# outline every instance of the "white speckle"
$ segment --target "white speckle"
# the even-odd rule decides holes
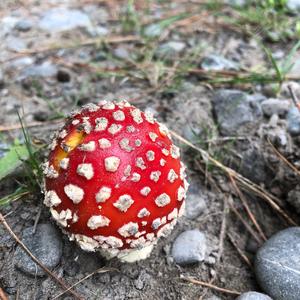
[[[138,173],[134,172],[132,175],[131,181],[132,180],[133,182],[137,182],[140,181],[141,177],[142,176]]]
[[[177,196],[178,201],[182,201],[185,197],[186,193],[185,189],[181,186],[179,188],[178,187]]]
[[[155,239],[155,234],[153,233],[150,233],[146,234],[146,239],[150,241],[154,241]]]
[[[72,125],[74,125],[74,126],[80,123],[81,122],[77,119],[75,119],[72,121]]]
[[[84,190],[77,186],[72,184],[69,184],[64,187],[64,191],[69,198],[70,199],[76,204],[80,203],[84,196]]]
[[[162,159],[160,159],[160,164],[161,166],[165,166],[166,162],[166,160]]]
[[[95,112],[99,110],[99,106],[93,103],[89,103],[84,105],[83,104],[82,109],[86,109],[90,112]]]
[[[96,202],[99,203],[103,203],[111,197],[111,188],[104,186],[103,187],[102,186],[96,195]]]
[[[142,157],[137,157],[136,162],[136,166],[141,169],[143,170],[146,169],[145,163]]]
[[[142,123],[143,121],[141,114],[141,111],[138,109],[136,108],[132,110],[131,109],[130,113],[133,118],[134,122],[136,122],[138,124]]]
[[[188,190],[189,184],[185,178],[184,181],[184,187],[186,193]]]
[[[102,109],[108,110],[112,110],[115,109],[115,104],[112,102],[109,102],[105,103],[102,107]]]
[[[150,132],[149,135],[150,138],[154,143],[158,137],[158,135],[156,133],[152,132]]]
[[[82,118],[83,120],[82,124],[84,132],[88,134],[91,132],[92,128],[92,126],[89,121],[89,117],[84,117]]]
[[[145,114],[145,118],[149,123],[154,124],[155,122],[154,117],[152,113],[148,111],[146,111]]]
[[[147,186],[143,188],[140,190],[140,192],[143,196],[147,196],[151,191],[151,188]]]
[[[60,213],[58,213],[55,209],[51,208],[50,207],[50,211],[52,216],[57,222],[58,223],[63,227],[67,227],[68,223],[66,222],[71,219],[72,219],[72,213],[70,209],[60,211]]]
[[[150,173],[150,179],[154,181],[154,182],[158,182],[159,179],[161,175],[161,172],[159,171],[154,171]]]
[[[99,243],[93,239],[84,235],[76,234],[74,236],[76,240],[76,241],[83,250],[86,251],[94,252],[95,250],[99,245]]]
[[[173,183],[178,177],[178,176],[174,170],[172,169],[171,168],[168,174],[168,177],[167,177],[170,182]]]
[[[128,222],[130,223],[123,225],[120,229],[119,227],[118,232],[121,236],[126,237],[133,236],[139,231],[139,227],[137,223],[132,222]]]
[[[110,147],[111,147],[111,143],[108,139],[104,138],[102,138],[98,140],[99,144],[99,147],[102,149],[106,149]]]
[[[181,162],[180,175],[180,179],[183,180],[184,180],[185,177],[186,179],[186,173],[185,172],[186,168],[184,164]]]
[[[100,215],[97,215],[90,217],[87,223],[87,226],[91,229],[93,230],[98,228],[101,227],[109,226],[110,221],[107,217]]]
[[[178,214],[178,209],[176,208],[174,208],[173,211],[168,214],[168,220],[170,221],[176,218],[177,218]]]
[[[79,218],[77,214],[75,213],[73,214],[72,223],[74,223],[78,222]]]
[[[118,200],[114,203],[112,204],[117,208],[122,212],[126,212],[134,202],[130,195],[126,194],[120,196]]]
[[[124,171],[124,173],[125,177],[129,177],[131,173],[131,166],[129,165],[127,165]]]
[[[148,161],[154,161],[155,157],[155,155],[154,151],[150,150],[148,152],[147,150],[146,156]]]
[[[177,146],[173,145],[171,145],[170,152],[171,152],[171,156],[176,159],[180,157],[180,150]]]
[[[125,115],[123,111],[119,110],[118,110],[114,112],[113,113],[113,118],[117,121],[124,121],[125,119]]]
[[[142,218],[150,215],[150,212],[146,209],[148,208],[142,208],[138,213],[138,218]]]
[[[91,152],[95,150],[96,146],[94,141],[90,141],[87,143],[81,144],[79,147],[80,150],[84,151]]]
[[[168,136],[170,135],[169,132],[168,128],[163,124],[159,124],[159,132],[164,136]]]
[[[53,139],[49,146],[50,149],[53,150],[56,148],[57,144],[57,140],[55,139]]]
[[[60,162],[59,164],[62,169],[66,170],[67,169],[69,165],[69,160],[71,159],[67,158],[63,158]]]
[[[170,223],[168,224],[167,224],[161,227],[157,232],[157,236],[158,238],[160,237],[164,237],[168,236],[171,232],[175,225],[176,224],[172,224]]]
[[[128,152],[130,152],[134,149],[130,146],[129,145],[129,140],[128,138],[124,138],[120,140],[119,143],[121,149]]]
[[[161,219],[159,218],[155,218],[157,219],[154,219],[151,226],[154,230],[158,229],[158,228],[162,223],[161,224]]]
[[[130,125],[126,127],[126,131],[129,133],[133,133],[135,131],[135,127],[131,125]]]
[[[63,139],[67,136],[67,132],[65,129],[61,131],[58,135],[59,138]]]
[[[142,237],[141,236],[146,234],[146,231],[142,231],[140,232],[141,231],[137,232],[134,236],[136,238]]]
[[[113,124],[108,128],[108,132],[112,134],[113,135],[117,133],[121,130],[123,126],[119,124]]]
[[[143,142],[139,139],[136,139],[135,141],[135,145],[138,147],[140,147],[142,143]]]
[[[183,202],[180,208],[178,213],[178,217],[180,217],[184,215],[185,211],[185,202]]]
[[[53,165],[49,165],[49,162],[45,162],[47,163],[42,164],[43,173],[47,178],[51,178],[53,179],[58,177],[59,176],[58,172],[54,169]]]
[[[171,202],[171,200],[168,194],[164,193],[160,195],[155,199],[155,201],[156,205],[160,207],[163,207],[167,205]]]
[[[89,180],[94,176],[94,172],[93,167],[91,163],[82,163],[84,164],[79,164],[77,168],[77,174],[84,177]]]
[[[149,223],[147,221],[143,221],[141,222],[142,226],[145,226]]]
[[[111,157],[108,157],[104,159],[105,167],[106,171],[112,172],[116,172],[118,168],[120,163],[120,159],[118,157],[114,156],[109,156]]]
[[[145,247],[147,245],[146,240],[144,237],[139,237],[138,239],[134,240],[132,240],[131,244],[130,242],[130,247],[133,248],[141,249]]]
[[[115,248],[120,248],[124,245],[123,244],[122,240],[114,236],[103,236],[99,235],[97,236],[93,236],[94,239],[100,242],[100,244],[105,244],[110,248],[117,249]]]
[[[103,131],[107,128],[108,122],[108,120],[104,117],[99,117],[101,118],[96,118],[95,121],[96,125],[95,127],[95,131]]]
[[[166,156],[170,155],[169,154],[169,151],[168,150],[164,148],[163,150],[162,148],[162,153]]]
[[[60,145],[60,146],[63,150],[63,151],[67,153],[71,151],[71,147],[65,143],[63,141]]]
[[[55,191],[51,190],[46,192],[44,200],[44,204],[49,207],[57,206],[61,203],[61,199],[60,199]]]

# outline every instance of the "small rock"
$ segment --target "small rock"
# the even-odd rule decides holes
[[[234,6],[238,6],[240,7],[246,5],[247,1],[245,0],[225,0],[225,3],[229,3],[227,4]]]
[[[265,98],[261,95],[249,95],[241,91],[235,90],[220,90],[216,92],[213,101],[214,109],[217,119],[219,125],[219,129],[223,135],[228,135],[235,136],[242,133],[243,131],[248,134],[250,129],[256,126],[262,114],[260,104]]]
[[[50,62],[48,61],[46,61],[39,65],[33,65],[28,67],[23,70],[22,75],[24,77],[48,77],[55,76],[57,73],[57,67]]]
[[[71,77],[69,73],[67,71],[63,70],[60,70],[58,71],[56,76],[58,81],[61,82],[66,83],[64,82],[69,82]]]
[[[23,19],[25,20],[21,20],[16,23],[15,28],[16,29],[19,31],[23,32],[27,32],[28,31],[33,27],[33,23],[29,20]]]
[[[170,58],[175,55],[181,52],[185,49],[186,45],[185,43],[177,41],[169,41],[159,46],[156,52],[156,55],[161,58],[165,57],[166,58]]]
[[[206,209],[207,208],[206,203],[204,199],[201,195],[197,194],[189,194],[186,200],[186,207],[185,216],[190,219],[194,219],[196,218],[203,213]]]
[[[255,272],[257,280],[264,291],[276,300],[300,300],[300,262],[299,258],[300,248],[300,227],[292,227],[281,231],[272,236],[269,240],[264,243],[257,253],[255,261]]]
[[[289,192],[287,198],[287,202],[293,206],[299,214],[300,212],[300,185],[297,185],[294,189]]]
[[[125,48],[121,46],[118,47],[113,50],[113,54],[118,58],[121,59],[125,59],[125,60],[130,58],[130,54],[128,50]]]
[[[290,134],[295,136],[300,134],[300,112],[298,108],[296,107],[291,107],[288,112],[287,117],[287,123],[288,121],[287,129]]]
[[[284,116],[288,112],[290,105],[290,101],[286,100],[273,99],[271,98],[263,101],[262,101],[261,105],[263,113],[268,117],[270,117],[275,114],[280,116]]]
[[[287,0],[286,5],[288,8],[289,9],[292,11],[296,10],[300,10],[300,1],[298,0]]]
[[[85,14],[79,10],[63,8],[53,8],[53,9],[46,11],[39,23],[39,27],[44,30],[51,32],[56,32],[70,30],[79,27],[91,27],[91,23],[89,17]]]
[[[237,298],[235,299],[238,300],[272,300],[272,298],[270,298],[270,297],[266,295],[261,293],[255,292],[249,291],[251,292],[247,292],[242,294]]]
[[[173,244],[172,251],[172,255],[176,263],[180,265],[184,265],[196,263],[203,261],[205,256],[206,248],[206,239],[204,234],[195,228],[194,230],[188,230],[180,234],[176,239]]]
[[[213,54],[212,54],[203,58],[203,59],[200,65],[202,69],[206,70],[207,71],[212,71],[231,70],[238,70],[239,68],[238,64],[219,55]]]
[[[8,49],[14,51],[18,52],[23,50],[27,48],[25,41],[23,39],[12,36],[11,36],[6,39],[6,45]]]
[[[33,235],[33,227],[27,228],[23,231],[22,241],[29,249],[36,258],[41,261],[43,265],[50,269],[54,268],[59,262],[62,254],[62,242],[61,237],[57,229],[53,225],[49,224],[41,224],[36,227],[36,231]],[[18,245],[18,247],[15,253],[15,264],[17,268],[30,275],[44,276],[45,274],[43,270],[33,262],[29,256]]]

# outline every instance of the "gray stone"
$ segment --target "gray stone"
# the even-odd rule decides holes
[[[149,38],[153,38],[158,37],[162,34],[164,28],[158,23],[154,23],[146,26],[143,31],[143,35]]]
[[[241,91],[235,90],[220,90],[216,92],[213,100],[214,110],[217,118],[218,124],[217,124],[220,131],[223,135],[228,135],[235,136],[243,132],[249,134],[249,130],[254,127],[255,127],[262,115],[261,109],[260,102],[265,99],[262,95],[249,95]]]
[[[257,280],[263,290],[272,297],[277,300],[300,300],[300,255],[299,257],[300,249],[300,227],[292,227],[281,231],[272,236],[257,252],[255,260],[255,272]]]
[[[30,20],[24,19],[25,20],[21,20],[16,23],[15,27],[18,31],[25,32],[29,31],[33,26],[33,24]]]
[[[286,5],[289,8],[287,9],[294,10],[300,10],[300,0],[287,0]]]
[[[275,99],[270,98],[263,101],[262,101],[261,105],[263,113],[267,116],[270,117],[275,114],[279,115],[280,116],[285,116],[288,111],[290,106],[290,102],[289,100],[285,100]]]
[[[62,243],[61,236],[57,228],[50,224],[41,224],[36,227],[36,231],[33,235],[33,227],[27,228],[23,231],[22,241],[29,249],[36,258],[44,265],[49,269],[53,269],[59,262],[61,258],[62,252]],[[17,268],[30,275],[44,276],[45,274],[43,270],[33,262],[31,258],[26,254],[22,248],[18,246],[15,253],[15,264]]]
[[[206,209],[207,208],[205,200],[201,195],[197,194],[188,194],[186,201],[186,205],[185,216],[190,219],[194,219],[196,218],[203,213]]]
[[[57,67],[50,62],[48,61],[46,61],[39,65],[33,65],[28,67],[24,69],[22,73],[22,77],[49,77],[54,76],[56,75],[58,71]]]
[[[164,43],[157,48],[156,54],[157,56],[163,58],[163,57],[168,58],[170,58],[175,55],[181,52],[185,49],[186,45],[185,43],[178,41],[170,41],[165,43]]]
[[[296,107],[291,107],[288,112],[287,117],[287,121],[288,123],[287,128],[288,132],[292,135],[299,135],[300,133],[300,112],[298,108]]]
[[[214,54],[212,54],[203,58],[202,62],[201,63],[201,68],[208,71],[212,71],[231,70],[238,70],[239,68],[238,64],[232,61],[227,59],[222,56]]]
[[[120,46],[118,47],[113,50],[113,53],[117,58],[122,59],[128,59],[130,58],[130,54],[128,50],[124,47],[122,46]]]
[[[11,36],[6,39],[6,45],[8,49],[14,51],[18,52],[23,50],[27,48],[25,41],[21,39],[13,36]]]
[[[269,296],[261,293],[251,291],[242,294],[237,298],[235,299],[238,300],[273,300]]]
[[[69,30],[79,27],[92,27],[89,17],[84,13],[79,10],[63,8],[53,8],[53,9],[46,11],[39,23],[39,27],[44,30],[51,32],[57,32]]]
[[[176,239],[173,244],[172,251],[171,250],[172,256],[177,264],[182,265],[186,265],[200,262],[204,260],[205,255],[207,246],[206,245],[206,239],[204,234],[195,228],[194,230],[188,230],[180,234]]]
[[[300,185],[297,185],[296,187],[289,192],[287,198],[287,202],[295,208],[298,213],[300,213]]]

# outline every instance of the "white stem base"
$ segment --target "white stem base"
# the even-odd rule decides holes
[[[131,263],[148,258],[151,253],[153,249],[153,245],[150,245],[138,250],[133,250],[128,253],[128,254],[120,255],[117,257],[121,260],[120,261],[124,262]]]

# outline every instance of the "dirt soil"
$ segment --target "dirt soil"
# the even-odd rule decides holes
[[[265,53],[256,40],[233,27],[220,24],[211,11],[202,9],[196,23],[186,17],[170,25],[155,42],[141,41],[139,35],[130,26],[135,17],[126,11],[126,5],[117,1],[50,1],[46,3],[28,0],[1,5],[0,86],[0,139],[0,154],[5,152],[5,148],[15,139],[24,140],[21,130],[13,128],[19,124],[16,108],[20,111],[35,141],[48,144],[52,133],[63,124],[62,116],[77,107],[90,102],[96,103],[100,100],[125,99],[143,110],[152,111],[158,120],[165,123],[173,130],[196,145],[208,151],[213,157],[236,170],[277,197],[280,205],[295,219],[293,209],[285,201],[287,194],[297,183],[295,175],[275,153],[268,141],[268,137],[289,160],[296,164],[300,157],[297,138],[292,138],[287,131],[285,118],[281,116],[275,126],[270,125],[270,118],[261,113],[252,120],[234,126],[235,134],[223,134],[215,101],[216,93],[223,89],[240,90],[250,95],[259,94],[264,99],[275,97],[282,99],[290,99],[285,88],[277,95],[272,94],[272,85],[256,84],[211,85],[199,71],[175,74],[170,69],[191,64],[196,69],[200,69],[202,59],[213,52],[239,65],[238,70],[249,70],[267,68],[268,62]],[[188,278],[210,283],[221,288],[242,292],[260,289],[256,283],[253,271],[239,254],[228,237],[232,238],[240,250],[252,261],[258,245],[230,206],[234,206],[249,226],[256,230],[244,210],[239,196],[229,180],[222,171],[210,163],[206,165],[200,154],[178,140],[181,147],[184,161],[188,167],[190,187],[187,203],[191,195],[205,200],[206,208],[195,218],[182,217],[170,237],[160,240],[149,259],[131,264],[121,263],[115,259],[107,261],[98,254],[84,252],[61,233],[57,233],[63,242],[63,251],[59,263],[52,271],[70,286],[102,267],[115,269],[94,274],[77,285],[74,290],[85,299],[121,300],[130,299],[187,299],[235,299],[236,296],[184,280]],[[52,299],[64,290],[49,276],[30,276],[17,268],[15,253],[18,246],[4,227],[0,225],[0,286],[10,299],[41,300]],[[15,233],[20,237],[25,229],[33,226],[36,221],[40,224],[52,223],[48,209],[42,204],[43,198],[41,194],[31,194],[0,208],[1,212]],[[182,266],[177,265],[171,255],[172,242],[180,233],[189,229],[198,229],[206,235],[207,249],[204,261],[194,265]],[[242,192],[266,237],[288,226],[285,220],[260,197],[251,192]],[[86,25],[84,17],[81,26],[64,30],[45,29],[40,23],[45,13],[57,7],[68,10],[81,11],[92,23]],[[194,5],[180,1],[169,4],[153,4],[137,4],[137,11],[148,11],[142,17],[142,26],[194,9]],[[15,173],[0,182],[0,197],[14,191],[22,180],[22,169],[17,169]],[[171,41],[181,43],[185,49],[171,52],[171,58],[163,58],[169,68],[163,68],[156,50],[162,45]],[[283,42],[268,44],[273,52],[284,57],[285,53]],[[287,139],[286,145],[277,144],[273,133],[280,128]],[[30,29],[20,25],[18,30],[16,26],[18,20],[29,20]],[[72,295],[66,293],[59,299],[73,299]]]

